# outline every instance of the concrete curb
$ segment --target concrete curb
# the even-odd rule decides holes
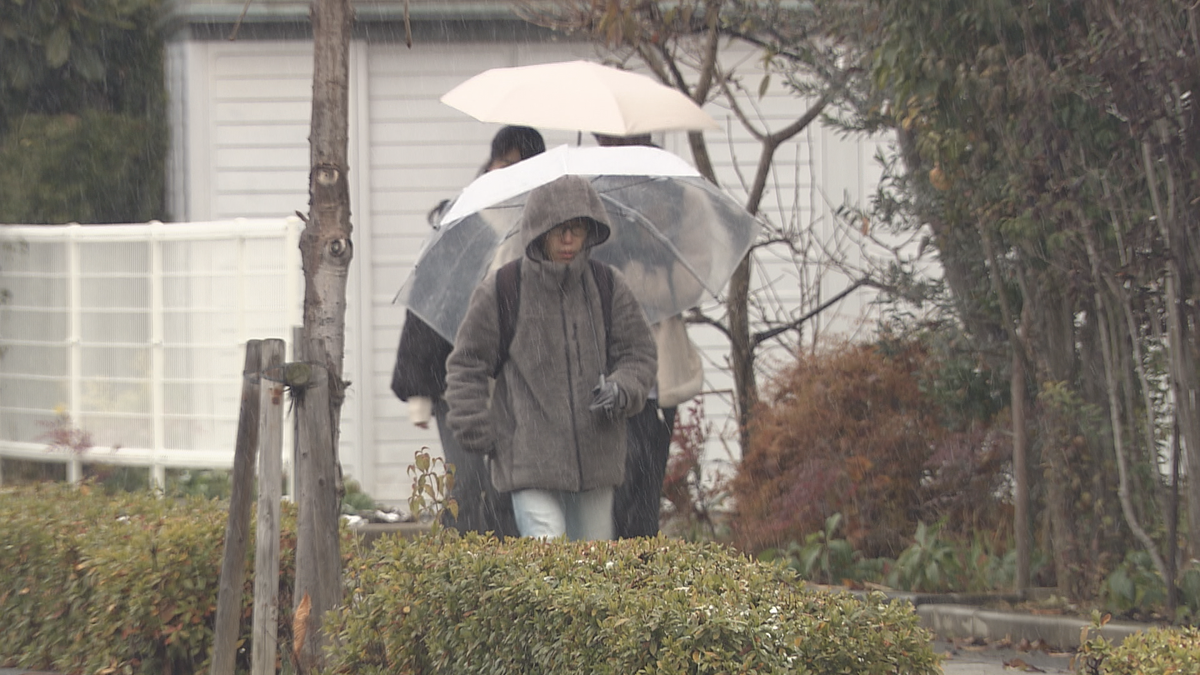
[[[1080,647],[1083,631],[1092,627],[1091,620],[1074,617],[991,610],[965,605],[943,604],[919,604],[914,606],[923,626],[939,637],[947,639],[962,638],[978,638],[991,641],[1005,639],[1017,643],[1025,640],[1031,643],[1040,640],[1048,646],[1059,650],[1072,650]],[[1150,628],[1151,624],[1124,622],[1110,622],[1099,629],[1089,630],[1088,637],[1102,636],[1115,645],[1123,641],[1125,637]]]

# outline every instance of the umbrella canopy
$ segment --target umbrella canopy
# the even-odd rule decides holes
[[[509,167],[482,175],[463,190],[421,252],[415,268],[395,298],[451,342],[464,316],[473,289],[489,272],[524,254],[518,223],[528,192],[565,174],[589,177],[609,213],[611,238],[592,250],[591,256],[620,270],[652,323],[677,314],[718,293],[751,246],[760,226],[737,202],[702,177],[682,159],[666,151],[649,147],[559,147]]]
[[[484,122],[525,125],[538,128],[590,132],[619,136],[625,136],[668,130],[711,130],[720,128],[717,122],[684,94],[642,75],[585,61],[574,61],[519,67],[490,69],[469,79],[442,96],[441,101]]]

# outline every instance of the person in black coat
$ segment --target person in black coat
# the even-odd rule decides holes
[[[492,532],[498,536],[518,536],[509,495],[495,491],[484,457],[464,452],[446,425],[447,407],[443,397],[446,385],[446,360],[452,350],[452,344],[410,311],[406,311],[390,387],[395,395],[408,404],[410,420],[418,427],[427,428],[432,418],[436,423],[445,461],[455,467],[455,480],[451,496],[458,502],[459,512],[457,520],[448,512],[443,514],[444,524],[462,531]],[[505,126],[494,136],[488,161],[481,167],[480,174],[505,167],[545,151],[544,141],[539,132],[529,127]],[[448,199],[437,205],[427,216],[431,225],[435,225],[450,203]]]

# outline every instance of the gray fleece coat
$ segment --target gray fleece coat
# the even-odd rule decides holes
[[[642,309],[620,273],[615,271],[611,313],[612,335],[606,340],[601,300],[588,260],[588,250],[609,237],[608,218],[599,197],[586,179],[568,175],[531,192],[519,226],[526,253],[521,268],[519,308],[508,358],[496,376],[494,393],[489,396],[489,381],[498,358],[500,336],[495,275],[490,273],[475,290],[447,363],[447,421],[464,450],[493,454],[491,468],[494,485],[501,491],[540,489],[579,492],[623,483],[626,451],[626,419],[642,409],[656,374],[656,349]],[[541,238],[556,225],[576,217],[586,217],[592,225],[583,251],[568,263],[555,263],[544,257]],[[628,404],[615,419],[588,408],[602,373],[625,393]]]

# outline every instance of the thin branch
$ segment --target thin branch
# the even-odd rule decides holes
[[[718,2],[710,2],[708,6],[708,14],[706,18],[709,28],[707,39],[703,52],[703,58],[699,70],[699,74],[696,88],[692,95],[693,100],[700,105],[704,104],[711,89],[713,79],[716,72],[716,63],[719,49],[720,25]]]
[[[702,325],[707,325],[716,329],[728,339],[732,339],[732,335],[728,327],[716,320],[706,315],[698,308],[692,308],[687,314],[685,321],[689,324]]]
[[[245,4],[228,37],[228,41],[235,41],[238,33],[250,6],[252,0],[246,0]]]
[[[752,337],[752,345],[756,347],[760,344],[782,333],[797,329],[806,322],[840,301],[861,287],[871,282],[870,277],[865,277],[857,280],[848,287],[806,314],[787,324],[756,333]]]
[[[731,108],[735,116],[750,135],[754,137],[757,141],[764,142],[767,136],[766,132],[760,131],[751,121],[741,108],[737,102],[737,98],[729,88],[728,83],[725,78],[722,78],[719,85]]]

